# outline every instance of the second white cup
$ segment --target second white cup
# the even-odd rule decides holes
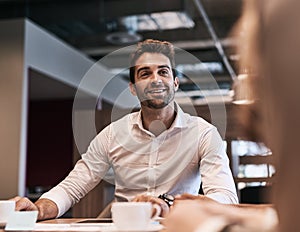
[[[151,222],[151,220],[159,216],[161,212],[161,208],[157,205],[156,204],[152,205],[152,203],[148,202],[116,202],[112,204],[112,218],[114,223],[118,230],[129,230],[127,231],[133,230],[137,230],[142,231],[146,229],[147,229]],[[156,210],[156,214],[152,217],[152,210],[153,206]]]

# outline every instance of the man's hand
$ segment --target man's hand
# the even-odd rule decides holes
[[[161,214],[159,216],[165,217],[169,212],[169,207],[165,201],[157,197],[152,196],[148,195],[138,195],[131,201],[138,202],[151,202],[152,204],[156,204],[160,206],[161,210]],[[153,208],[152,216],[153,215],[155,215],[155,208]]]
[[[25,197],[16,196],[18,197],[15,197],[9,200],[13,200],[17,203],[16,204],[15,210],[18,211],[38,211],[38,209],[36,205],[27,198]]]
[[[15,210],[18,211],[38,211],[38,220],[42,220],[49,219],[57,217],[58,213],[58,208],[56,204],[52,201],[48,199],[40,199],[34,203],[29,200],[29,199],[25,197],[20,197],[18,196],[13,198],[10,200],[14,200],[16,202],[16,206]]]

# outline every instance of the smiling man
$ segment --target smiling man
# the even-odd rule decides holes
[[[142,107],[145,106],[145,108],[161,109],[168,105],[174,100],[175,92],[178,88],[179,82],[177,76],[173,77],[172,68],[170,61],[165,55],[157,53],[151,53],[147,52],[140,56],[137,60],[134,69],[135,69],[134,74],[137,80],[136,82],[134,78],[130,84],[131,92],[135,95],[137,95],[141,103]]]
[[[141,104],[143,121],[143,127],[156,135],[156,136],[171,126],[175,118],[176,114],[174,107],[174,103],[175,91],[178,89],[179,83],[178,77],[173,75],[173,68],[169,58],[165,55],[161,53],[145,52],[141,56],[131,59],[135,63],[131,68],[131,73],[134,77],[131,77],[130,88],[132,94],[137,96]]]
[[[77,202],[100,182],[110,167],[114,170],[115,180],[115,201],[148,201],[160,204],[162,208],[162,216],[166,215],[172,202],[172,196],[186,193],[198,195],[200,184],[202,184],[205,197],[224,203],[238,203],[235,186],[229,166],[224,144],[216,128],[201,118],[185,114],[174,100],[175,93],[179,86],[179,81],[175,71],[174,50],[171,43],[154,40],[147,40],[140,43],[131,57],[130,78],[130,90],[132,94],[137,96],[140,102],[141,110],[127,115],[103,129],[92,141],[87,151],[77,163],[73,170],[62,182],[45,194],[34,204],[27,199],[17,197],[17,210],[39,210],[39,219],[46,219],[60,216]]]

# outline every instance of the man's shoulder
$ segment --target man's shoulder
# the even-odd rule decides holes
[[[188,124],[192,126],[197,125],[203,128],[214,128],[214,126],[209,122],[200,116],[195,116],[185,113],[185,116]]]
[[[192,115],[197,112],[193,112],[193,114],[190,114],[190,112],[184,110],[178,106],[177,105],[178,113],[178,122],[184,126],[182,127],[188,127],[190,128],[195,127],[210,128],[214,126],[200,116],[196,115]]]

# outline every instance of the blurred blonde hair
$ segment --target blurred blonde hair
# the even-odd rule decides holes
[[[252,141],[262,142],[266,142],[262,126],[264,125],[262,115],[260,108],[260,103],[259,96],[261,96],[259,85],[257,85],[259,82],[261,70],[260,63],[261,65],[260,59],[261,57],[259,53],[261,50],[259,40],[260,32],[259,34],[260,26],[260,13],[258,9],[261,1],[250,0],[244,1],[243,14],[232,31],[232,35],[238,38],[238,42],[237,53],[241,55],[237,67],[239,71],[239,74],[243,74],[247,75],[247,80],[242,81],[236,80],[233,87],[237,95],[238,94],[250,89],[251,93],[252,93],[249,100],[253,100],[254,102],[246,107],[242,107],[241,111],[237,112],[239,122],[242,127],[240,132],[243,136]]]
[[[300,109],[299,105],[300,97],[300,93],[299,89],[300,83],[299,71],[300,67],[300,13],[299,15],[300,4],[300,0],[246,0],[244,10],[240,21],[235,29],[239,31],[242,38],[238,48],[241,54],[240,67],[250,68],[255,74],[249,83],[250,88],[252,88],[258,99],[251,109],[254,113],[247,116],[248,129],[252,127],[259,138],[265,141],[272,150],[275,157],[276,169],[276,182],[274,194],[275,205],[278,210],[280,222],[280,231],[300,231],[300,222],[298,214],[300,207],[300,185],[298,181],[300,174],[299,164],[300,164],[299,144],[300,120]]]

